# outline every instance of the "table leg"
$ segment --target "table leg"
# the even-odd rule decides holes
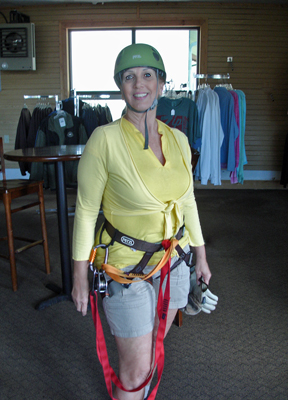
[[[71,296],[72,286],[72,279],[71,264],[69,231],[68,216],[67,200],[65,179],[64,162],[60,161],[61,162],[55,162],[56,186],[57,200],[57,209],[58,221],[59,237],[61,261],[62,281],[62,289],[53,284],[48,284],[46,287],[55,292],[57,295],[38,304],[35,308],[40,310],[62,301],[68,300],[72,300]]]
[[[60,248],[61,258],[62,282],[62,290],[65,295],[71,295],[72,287],[71,264],[70,240],[69,237],[68,211],[67,202],[66,186],[65,179],[64,162],[55,162],[56,176],[57,204],[58,225],[59,231]]]

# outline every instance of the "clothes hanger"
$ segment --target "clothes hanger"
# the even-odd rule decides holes
[[[175,85],[172,79],[170,81],[166,82],[163,93],[164,96],[171,99],[175,99],[176,98]]]
[[[65,111],[61,108],[63,107],[62,101],[56,101],[56,116],[55,114],[54,119],[60,118],[61,117],[65,117],[67,115]]]

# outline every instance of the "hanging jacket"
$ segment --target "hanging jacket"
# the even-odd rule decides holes
[[[28,147],[27,142],[27,140],[31,118],[31,114],[28,108],[24,107],[21,111],[17,128],[16,134],[15,145],[15,149],[24,149]],[[19,167],[22,175],[25,177],[28,166],[29,163],[25,162],[19,162]]]
[[[68,112],[62,111],[58,113],[54,113],[42,121],[38,131],[35,147],[53,146],[60,145],[69,145],[86,144],[88,138],[84,127],[81,118],[72,116]],[[30,179],[44,180],[44,188],[56,189],[55,174],[55,168],[54,163],[43,163],[37,162],[31,164],[31,170]],[[78,160],[74,161],[65,161],[65,171],[66,185],[73,186],[77,185],[77,174]]]
[[[91,105],[86,104],[83,108],[82,114],[81,116],[83,120],[83,124],[84,124],[87,134],[88,138],[89,137],[95,129],[99,126],[99,118],[97,109],[94,107],[89,106]]]
[[[99,103],[97,106],[98,113],[99,125],[100,126],[105,125],[109,123],[111,121],[108,121],[106,111],[104,107],[102,107]]]
[[[38,129],[42,121],[46,118],[52,113],[52,110],[51,106],[41,107],[36,106],[33,111],[30,123],[28,135],[27,140],[27,147],[35,147],[35,145]]]
[[[62,101],[62,109],[68,113],[72,116],[76,116],[75,112],[74,99],[73,97],[70,97]],[[82,114],[82,109],[85,104],[80,98],[79,103],[79,115],[81,118]]]

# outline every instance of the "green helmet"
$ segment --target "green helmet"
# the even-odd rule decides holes
[[[114,79],[119,89],[121,85],[121,73],[125,71],[126,69],[136,67],[148,67],[153,68],[159,71],[159,75],[165,80],[166,78],[166,74],[164,64],[160,54],[155,48],[149,45],[145,44],[133,44],[128,46],[121,50],[116,60],[114,72]]]

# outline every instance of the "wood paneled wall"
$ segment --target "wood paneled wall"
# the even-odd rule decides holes
[[[36,27],[36,71],[1,71],[0,111],[0,136],[9,135],[10,143],[5,145],[5,151],[13,149],[18,121],[24,103],[23,94],[58,94],[60,98],[66,95],[67,83],[66,58],[66,27],[76,26],[82,23],[86,26],[113,27],[162,26],[184,26],[195,23],[202,24],[202,35],[201,73],[230,73],[230,82],[234,88],[243,90],[246,95],[247,107],[246,138],[246,149],[248,164],[244,169],[252,170],[281,171],[285,137],[288,130],[288,53],[287,48],[288,26],[288,6],[284,5],[251,4],[203,3],[188,2],[178,3],[163,2],[129,3],[84,4],[20,7],[18,11],[27,14]],[[30,100],[25,102],[31,111],[37,101]],[[177,43],[171,43],[171,50],[177,58]],[[233,71],[227,61],[227,56],[233,56]],[[2,12],[9,18],[9,8],[1,8]],[[8,168],[17,167],[16,163],[7,163]],[[211,81],[211,86],[215,85],[215,81]]]

